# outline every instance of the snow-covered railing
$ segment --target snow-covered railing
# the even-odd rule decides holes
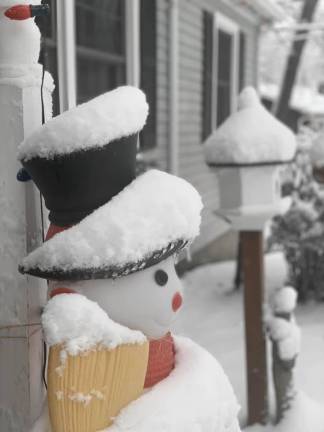
[[[287,286],[280,289],[274,296],[272,304],[272,317],[268,320],[267,325],[269,336],[272,342],[272,364],[273,378],[276,401],[276,422],[279,423],[283,418],[286,411],[290,409],[297,393],[294,384],[294,371],[296,360],[300,350],[300,330],[295,321],[294,315],[294,311],[297,301],[297,293],[294,288]]]

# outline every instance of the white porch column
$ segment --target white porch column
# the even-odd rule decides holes
[[[16,175],[20,165],[17,159],[17,145],[41,123],[41,97],[42,67],[37,62],[39,47],[39,32],[32,20],[20,22],[7,20],[0,9],[0,209],[0,365],[0,431],[9,431],[26,432],[31,421],[39,415],[44,395],[44,387],[42,381],[42,361],[43,353],[41,329],[39,324],[41,308],[45,302],[47,290],[46,282],[30,277],[25,277],[19,274],[17,269],[19,261],[42,240],[40,197],[32,182],[22,183],[17,181]],[[46,94],[47,107],[46,114],[48,115],[50,96]]]

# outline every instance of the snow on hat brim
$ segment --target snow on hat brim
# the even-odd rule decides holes
[[[76,152],[102,147],[115,140],[136,134],[144,127],[148,114],[149,109],[145,95],[140,89],[130,86],[122,86],[101,95],[87,102],[67,111],[48,121],[25,139],[18,148],[18,159],[23,162],[35,158],[53,159],[54,157],[66,155]]]
[[[286,163],[294,159],[297,147],[296,137],[292,131],[285,125],[268,112],[261,103],[255,89],[248,87],[241,92],[238,103],[238,111],[234,113],[209,136],[204,144],[205,158],[208,165],[213,166],[239,166],[262,165]]]
[[[96,210],[77,225],[58,234],[31,253],[23,260],[19,268],[21,272],[48,279],[71,280],[114,278],[135,272],[156,264],[183,248],[199,234],[202,204],[201,197],[193,186],[181,178],[156,170],[151,170],[141,175],[109,202]]]

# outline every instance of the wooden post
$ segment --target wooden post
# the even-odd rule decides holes
[[[262,231],[242,231],[241,236],[244,283],[244,298],[245,320],[246,342],[247,375],[248,393],[248,424],[260,423],[262,424],[266,423],[268,415],[267,363],[266,358],[266,339],[263,321],[264,279],[263,244],[263,235]]]

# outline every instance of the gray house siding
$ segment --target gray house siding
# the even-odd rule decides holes
[[[193,246],[193,252],[203,248],[228,230],[228,226],[215,216],[214,212],[218,207],[218,192],[216,178],[204,163],[201,142],[202,131],[203,83],[203,11],[220,12],[235,21],[246,35],[245,68],[245,84],[256,85],[257,81],[257,46],[259,23],[258,17],[241,7],[214,0],[179,0],[179,60],[179,125],[178,175],[186,179],[196,187],[202,196],[204,207],[201,230],[201,234]],[[157,56],[158,60],[157,75],[157,147],[146,156],[158,160],[159,169],[168,169],[168,157],[169,153],[168,134],[169,117],[168,113],[169,77],[168,73],[169,65],[169,25],[168,16],[170,4],[169,0],[157,0]]]

